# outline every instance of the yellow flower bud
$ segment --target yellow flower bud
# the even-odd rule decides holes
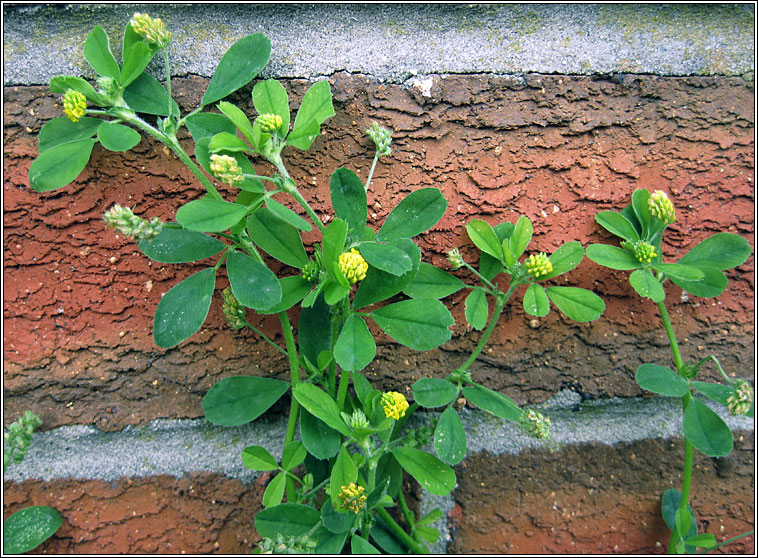
[[[273,114],[264,114],[257,117],[256,120],[260,125],[261,129],[264,133],[272,133],[276,131],[280,128],[282,124],[282,120],[281,116]]]
[[[347,508],[357,514],[363,509],[367,498],[365,494],[365,488],[352,482],[345,486],[341,486],[338,498],[342,506]]]
[[[665,192],[656,189],[650,196],[648,201],[648,205],[651,215],[657,218],[667,224],[671,224],[676,221],[675,208]]]
[[[160,18],[153,18],[147,14],[135,13],[130,21],[131,26],[136,33],[144,38],[147,42],[158,45],[161,49],[166,47],[171,43],[172,33],[167,30],[165,25]]]
[[[526,272],[537,278],[553,271],[553,266],[547,256],[543,251],[538,254],[533,254],[528,257],[525,262]]]
[[[77,122],[85,114],[86,106],[86,97],[81,93],[72,89],[68,89],[64,96],[63,102],[65,115],[73,122]]]
[[[397,420],[404,416],[407,409],[408,409],[409,405],[404,395],[398,392],[386,392],[381,397],[381,401],[386,418],[393,418]]]
[[[210,157],[210,169],[217,178],[226,184],[233,185],[244,180],[242,171],[235,158],[227,155],[212,154]]]
[[[339,258],[339,265],[340,269],[349,282],[354,284],[354,283],[365,278],[368,267],[367,263],[357,249],[353,248],[348,252],[341,254]]]

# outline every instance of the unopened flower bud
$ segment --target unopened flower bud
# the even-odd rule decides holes
[[[135,13],[131,19],[130,23],[134,31],[145,39],[149,43],[155,44],[161,48],[165,48],[171,43],[172,33],[167,30],[165,25],[160,18],[153,18],[147,14]]]
[[[68,89],[64,95],[63,103],[65,115],[73,122],[77,122],[85,114],[86,106],[86,97],[81,93],[72,89]]]
[[[302,277],[308,281],[312,284],[316,284],[319,280],[321,271],[321,267],[318,261],[314,260],[309,260],[303,268],[302,271]]]
[[[732,415],[742,415],[748,412],[752,405],[754,396],[753,389],[750,384],[744,381],[739,381],[732,395],[727,400],[727,410]]]
[[[282,120],[281,116],[274,114],[263,114],[257,117],[256,121],[260,126],[261,130],[265,133],[272,133],[276,131],[280,128],[282,124]]]
[[[135,216],[131,209],[115,204],[112,208],[105,212],[103,217],[106,223],[106,225],[125,235],[130,237],[137,241],[146,240],[156,237],[162,230],[163,224],[159,218],[148,221],[142,218]]]
[[[339,258],[339,265],[340,269],[349,282],[354,284],[354,283],[365,278],[368,268],[368,264],[357,249],[353,248],[348,252],[341,254]]]
[[[657,218],[667,224],[671,224],[676,221],[675,208],[665,192],[656,189],[649,197],[648,204],[651,215]]]
[[[349,421],[349,425],[353,428],[369,428],[370,424],[365,414],[359,409],[355,409],[352,414]]]
[[[649,264],[657,257],[657,253],[655,251],[655,247],[649,243],[641,240],[633,244],[633,249],[634,255],[638,262],[645,264]]]
[[[528,257],[525,262],[526,272],[537,278],[553,271],[553,266],[548,257],[543,251],[538,254],[533,254]]]
[[[382,156],[391,154],[391,149],[389,146],[392,140],[392,134],[389,130],[381,126],[376,122],[373,122],[372,127],[365,130],[365,133],[371,138],[375,145],[377,154],[378,156]]]
[[[229,326],[235,330],[240,329],[246,326],[245,313],[245,309],[239,302],[234,295],[230,287],[226,287],[222,292],[222,300],[223,298],[222,308],[223,314]]]
[[[551,422],[549,418],[533,410],[528,410],[523,412],[519,420],[519,426],[523,432],[532,437],[538,439],[549,439],[551,435],[550,432],[550,428]]]
[[[452,270],[456,270],[464,265],[464,261],[458,249],[454,248],[447,253],[447,259],[450,266]]]
[[[210,169],[217,178],[226,184],[233,185],[244,180],[242,171],[238,163],[235,158],[227,155],[212,154],[210,157]]]
[[[105,96],[109,97],[113,95],[117,92],[117,83],[115,79],[109,76],[101,76],[97,78],[96,82],[99,88],[99,93]]]
[[[367,497],[364,493],[366,489],[362,486],[358,485],[351,481],[347,486],[341,486],[338,496],[338,500],[343,507],[347,508],[357,514],[364,508]]]
[[[381,401],[385,415],[385,417],[397,420],[404,416],[406,411],[410,407],[404,395],[398,392],[393,391],[382,394]]]

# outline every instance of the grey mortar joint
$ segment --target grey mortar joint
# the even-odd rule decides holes
[[[240,427],[218,427],[203,419],[183,420],[154,420],[147,426],[129,426],[118,432],[103,432],[91,426],[66,426],[35,434],[25,459],[21,464],[10,466],[4,477],[8,481],[71,479],[98,479],[114,481],[122,477],[143,477],[167,475],[179,478],[191,472],[219,473],[247,484],[253,482],[260,474],[243,467],[240,453],[250,445],[264,446],[277,460],[281,458],[281,445],[286,429],[286,417],[264,417]],[[609,445],[653,438],[670,439],[680,434],[682,417],[681,402],[676,398],[657,397],[582,401],[581,395],[565,389],[542,404],[530,407],[549,416],[552,422],[552,440],[548,442],[537,441],[521,433],[517,425],[481,411],[464,408],[460,413],[467,437],[467,454],[486,451],[493,455],[518,454],[528,448],[555,447],[593,442]],[[451,538],[447,523],[448,514],[455,504],[452,495],[436,496],[423,491],[420,507],[422,516],[438,506],[444,514],[434,526],[442,535],[432,549],[434,553],[445,553]],[[754,431],[754,419],[729,416],[723,407],[704,400],[733,430]],[[420,411],[410,418],[409,426],[413,427],[429,421],[437,413]]]

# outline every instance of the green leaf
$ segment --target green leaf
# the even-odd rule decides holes
[[[236,106],[230,103],[222,101],[217,104],[220,111],[239,129],[252,145],[255,145],[255,135],[253,130],[253,126],[248,118],[243,111]],[[235,135],[233,130],[230,135]]]
[[[404,288],[402,292],[412,298],[425,298],[440,299],[450,295],[458,291],[464,287],[465,283],[456,277],[445,271],[425,262],[421,262],[417,272],[413,279]]]
[[[168,116],[168,104],[169,100],[168,93],[158,81],[150,75],[146,73],[142,73],[125,89],[123,95],[124,99],[130,108],[137,112],[154,115],[164,116]],[[175,114],[179,114],[179,108],[175,101],[172,99],[173,110]]]
[[[338,494],[342,486],[346,486],[358,480],[358,469],[347,450],[342,446],[332,469],[330,477],[330,485],[334,495]],[[338,512],[345,512],[345,509],[338,500],[332,504]]]
[[[343,327],[335,344],[333,353],[336,362],[343,370],[354,371],[362,370],[372,362],[376,354],[376,346],[372,335],[363,319],[357,314],[352,313],[348,318]]]
[[[730,429],[718,415],[697,399],[692,398],[685,411],[683,422],[683,433],[693,446],[701,452],[711,457],[725,457],[731,452],[733,445],[732,435]]]
[[[437,454],[441,459],[450,465],[456,465],[465,457],[466,451],[466,435],[460,418],[454,409],[448,406],[442,414],[440,418],[434,433],[434,447]]]
[[[302,300],[311,288],[311,283],[301,276],[291,276],[279,279],[280,286],[282,291],[281,301],[272,307],[265,310],[255,310],[261,314],[275,314],[290,308]]]
[[[440,520],[443,516],[440,508],[435,508],[424,516],[420,518],[416,521],[416,525],[430,525]]]
[[[683,533],[687,530],[690,525],[692,520],[692,516],[686,508],[679,507],[675,512],[675,524],[677,533]]]
[[[333,306],[345,298],[350,292],[350,288],[332,280],[329,280],[325,285],[323,291],[324,295],[324,299],[327,305]]]
[[[341,437],[339,432],[331,428],[321,420],[311,414],[306,410],[301,410],[300,419],[300,432],[302,441],[305,447],[310,454],[319,459],[329,459],[338,453],[341,444]]]
[[[526,313],[532,315],[539,317],[543,317],[549,313],[549,300],[544,288],[537,284],[531,283],[524,294],[523,302],[523,306]]]
[[[364,555],[377,554],[381,554],[381,551],[375,547],[365,539],[360,536],[356,533],[354,533],[351,538],[351,550],[352,554]]]
[[[411,270],[401,276],[396,276],[373,267],[369,266],[366,276],[361,282],[353,300],[353,308],[361,308],[373,303],[385,300],[400,292],[411,282],[419,268],[421,255],[418,247],[411,239],[399,239],[388,243],[401,250],[412,259],[413,266]]]
[[[332,175],[330,181],[330,188],[331,200],[336,216],[347,222],[349,231],[354,237],[366,228],[367,216],[367,198],[363,184],[358,176],[351,170],[341,166]]]
[[[605,309],[605,304],[601,298],[595,294],[587,290],[573,287],[557,287],[549,287],[546,289],[548,296],[555,306],[569,318],[578,322],[588,322],[596,319],[600,317]]]
[[[395,447],[391,453],[407,473],[416,479],[423,488],[432,494],[439,495],[448,495],[456,485],[456,479],[454,471],[447,465],[432,455],[423,451],[406,447]]]
[[[698,268],[703,272],[703,278],[697,281],[691,281],[683,280],[677,277],[669,277],[672,283],[676,284],[690,294],[696,296],[710,298],[720,295],[724,290],[728,284],[728,279],[724,273],[718,269],[705,267]]]
[[[201,232],[164,227],[158,235],[151,239],[147,239],[139,241],[139,249],[149,258],[154,261],[164,263],[182,263],[198,261],[216,255],[228,246],[219,240]]]
[[[708,382],[692,381],[691,384],[698,392],[713,400],[719,402],[726,407],[728,398],[734,394],[734,390],[732,387],[725,385],[712,383]]]
[[[488,316],[488,304],[486,296],[486,292],[482,287],[477,287],[472,290],[466,298],[465,303],[465,316],[468,323],[471,327],[477,330],[482,330],[486,324]]]
[[[176,215],[177,220],[185,229],[203,232],[220,232],[228,229],[244,218],[247,212],[247,207],[234,203],[205,197],[188,203],[179,208]]]
[[[97,105],[102,106],[107,105],[107,100],[101,95],[95,91],[94,87],[81,77],[67,76],[56,76],[50,80],[50,89],[52,92],[65,94],[68,89],[72,89],[81,93],[91,102]]]
[[[626,250],[618,247],[601,244],[594,244],[587,247],[586,252],[587,257],[592,261],[602,266],[617,270],[630,270],[642,268],[642,264],[630,253]]]
[[[278,534],[288,537],[298,537],[310,531],[320,520],[321,513],[313,507],[294,503],[284,503],[276,506],[267,508],[257,513],[254,523],[255,530],[263,537],[275,539]]]
[[[642,189],[637,189],[632,196],[632,208],[637,220],[641,227],[640,234],[641,238],[646,238],[648,233],[651,217],[648,203],[650,196],[649,191]]]
[[[484,277],[490,281],[504,269],[503,263],[502,262],[483,252],[481,252],[479,262],[479,271]]]
[[[130,46],[128,51],[124,51],[124,63],[121,72],[121,84],[124,88],[130,84],[143,73],[145,69],[152,59],[158,49],[152,48],[146,42],[139,41]]]
[[[307,453],[306,449],[302,443],[297,441],[292,441],[284,447],[282,459],[282,470],[290,471],[304,462]]]
[[[207,268],[192,275],[170,289],[161,299],[156,309],[154,320],[153,337],[156,344],[161,347],[166,348],[172,347],[186,340],[199,330],[206,318],[209,310],[215,285],[216,273],[215,268]]]
[[[310,232],[312,229],[312,225],[295,212],[284,205],[271,198],[267,198],[265,203],[267,208],[271,211],[278,217],[303,232]]]
[[[267,310],[280,302],[282,297],[282,290],[278,279],[274,273],[262,263],[241,252],[232,251],[228,253],[226,264],[231,288],[234,295],[242,305],[250,308]]]
[[[325,304],[323,296],[317,296],[311,306],[305,306],[305,299],[303,302],[304,307],[301,311],[298,326],[298,342],[301,355],[308,359],[311,363],[316,363],[321,352],[331,350],[331,340],[329,335],[324,335],[324,332],[331,331],[331,323],[329,317],[329,307]]]
[[[140,142],[141,138],[140,133],[133,129],[118,123],[108,122],[103,122],[98,131],[98,140],[105,148],[111,151],[118,152],[126,151],[134,147]]]
[[[99,119],[87,117],[82,117],[75,123],[68,118],[64,116],[50,120],[41,129],[38,136],[39,140],[39,154],[53,147],[66,143],[88,139],[95,135],[103,121]]]
[[[484,220],[472,219],[466,226],[466,230],[470,239],[483,253],[488,254],[498,261],[503,261],[503,253],[500,240],[491,226]]]
[[[421,536],[426,541],[431,543],[435,543],[439,538],[440,534],[438,530],[432,527],[417,524],[415,530],[417,536]]]
[[[340,255],[343,253],[347,234],[347,223],[342,219],[337,216],[327,227],[323,234],[322,243],[322,258],[325,269],[332,270],[337,267]]]
[[[359,251],[369,265],[396,276],[401,276],[409,272],[413,267],[413,260],[401,249],[389,244],[383,244],[372,242],[365,242],[360,244]]]
[[[373,311],[370,315],[383,331],[398,342],[415,350],[423,351],[433,349],[448,341],[452,334],[449,328],[454,324],[454,320],[446,307],[440,301],[428,299],[411,299],[388,305]]]
[[[661,263],[657,264],[653,264],[651,267],[657,271],[664,272],[668,278],[675,278],[686,281],[698,281],[704,278],[704,273],[699,268],[680,264],[678,263]]]
[[[268,114],[274,114],[281,117],[282,123],[279,129],[280,134],[283,138],[289,130],[290,118],[290,114],[288,97],[285,89],[280,82],[274,79],[271,79],[259,82],[254,87],[252,95],[254,106],[259,115]]]
[[[336,555],[342,553],[349,532],[346,532],[337,534],[329,532],[322,524],[316,529],[311,537],[314,540],[318,541],[318,545],[315,550],[315,554],[322,555]]]
[[[718,545],[715,535],[708,533],[704,533],[702,534],[693,536],[685,539],[685,543],[691,546],[699,548],[712,548]]]
[[[648,363],[642,365],[636,370],[635,378],[638,384],[642,389],[665,396],[676,397],[682,397],[689,392],[689,385],[688,381],[674,371],[666,367]]]
[[[374,525],[370,529],[370,536],[386,553],[391,554],[406,555],[408,551],[405,546],[404,546],[396,540],[389,529],[381,519],[378,519]]]
[[[189,132],[196,143],[201,139],[206,137],[211,138],[216,135],[224,132],[233,135],[235,132],[235,125],[226,116],[213,113],[198,113],[187,117],[185,123]]]
[[[314,416],[320,419],[330,427],[338,431],[344,435],[349,436],[351,432],[349,427],[345,424],[335,401],[325,392],[313,384],[300,383],[293,390],[293,394],[300,404],[310,413]]]
[[[523,412],[511,399],[504,395],[477,384],[462,388],[462,393],[464,397],[477,406],[484,410],[489,412],[498,417],[508,421],[518,422]]]
[[[284,472],[280,472],[270,481],[264,493],[263,500],[264,508],[269,508],[281,504],[283,499],[286,481],[286,476]]]
[[[674,534],[676,530],[675,515],[681,504],[681,494],[679,490],[675,489],[669,489],[664,492],[661,503],[662,505],[661,509],[663,518],[670,531]],[[687,509],[689,512],[691,520],[689,528],[686,535],[681,538],[688,538],[697,534],[697,524],[694,512],[691,505],[687,504]]]
[[[37,192],[45,192],[60,188],[74,181],[88,163],[95,141],[91,139],[81,139],[52,147],[43,152],[32,163],[29,170],[29,176],[30,186]]]
[[[240,152],[250,150],[250,148],[245,141],[234,134],[230,134],[226,132],[222,132],[212,137],[208,147],[209,152],[213,153],[217,153],[221,151]]]
[[[352,374],[352,379],[356,394],[361,402],[365,404],[365,398],[373,389],[371,384],[361,373],[357,373]]]
[[[655,302],[662,302],[665,298],[665,291],[661,283],[649,270],[643,269],[639,269],[632,272],[629,277],[629,283],[641,297],[649,298]]]
[[[580,242],[575,241],[571,241],[558,248],[553,254],[548,257],[553,267],[553,271],[541,277],[537,280],[542,281],[564,274],[578,266],[584,256],[584,250]]]
[[[436,188],[423,188],[409,194],[394,208],[377,234],[376,239],[381,242],[385,242],[402,238],[411,238],[433,227],[443,216],[448,204],[441,191]]]
[[[221,380],[211,387],[203,399],[202,404],[206,419],[214,424],[222,426],[240,426],[256,419],[277,402],[290,386],[288,382],[267,378],[262,378],[251,376],[234,376]]]
[[[532,237],[533,231],[533,227],[531,221],[525,216],[521,216],[518,220],[509,241],[511,252],[514,258],[517,259],[523,254]]]
[[[438,378],[421,378],[412,385],[412,390],[415,402],[424,407],[431,408],[447,405],[457,398],[459,391],[458,387],[454,384],[446,380]]]
[[[336,534],[347,534],[354,525],[357,515],[353,513],[341,513],[335,510],[334,506],[332,505],[331,498],[327,498],[324,502],[321,508],[321,517],[322,525],[330,532]]]
[[[98,25],[93,28],[84,43],[84,56],[93,68],[99,75],[111,77],[118,81],[121,79],[121,72],[119,66],[110,50],[108,38],[103,28]]]
[[[21,554],[36,548],[55,533],[62,524],[62,519],[58,511],[48,506],[30,506],[22,509],[9,516],[3,523],[3,554]]]
[[[596,214],[595,219],[601,226],[613,234],[631,242],[636,242],[640,240],[639,234],[632,223],[625,217],[618,213],[611,211],[602,211]]]
[[[254,243],[271,256],[288,265],[301,269],[305,266],[308,260],[298,229],[276,216],[269,208],[260,208],[247,219],[247,228]]]
[[[318,135],[322,123],[335,114],[332,104],[332,96],[329,81],[323,80],[316,83],[307,90],[296,116],[293,129],[287,139],[287,145],[292,145],[303,150],[307,150]]]
[[[247,446],[242,453],[242,461],[244,466],[249,469],[255,471],[270,471],[279,469],[279,464],[273,456],[262,446]]]
[[[262,33],[256,33],[242,38],[233,44],[225,53],[215,71],[201,102],[201,106],[206,106],[223,98],[245,85],[255,78],[267,63],[270,55],[271,45],[268,39]]]
[[[721,270],[727,270],[738,266],[745,262],[751,253],[750,247],[747,241],[738,235],[730,233],[718,233],[706,239],[697,245],[680,259],[678,263],[701,268],[705,267]]]

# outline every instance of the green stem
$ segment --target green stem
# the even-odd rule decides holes
[[[754,529],[731,538],[724,541],[713,547],[707,549],[699,550],[695,553],[702,554],[710,552],[722,546],[726,545],[739,539],[750,535],[754,534]]]
[[[377,514],[385,523],[396,537],[411,551],[416,554],[430,554],[430,551],[426,545],[418,542],[411,538],[389,514],[384,508],[374,508]]]
[[[284,337],[290,364],[291,385],[293,390],[300,383],[298,354],[290,321],[285,310],[278,313]],[[291,399],[291,405],[285,437],[284,446],[293,441],[297,425],[300,406],[293,393]],[[295,502],[296,496],[294,485],[291,478],[287,477],[286,486],[287,498],[289,502]]]
[[[483,284],[491,289],[493,294],[499,291],[499,289],[471,265],[464,261],[463,264],[466,268],[479,278],[479,279]]]
[[[268,343],[283,354],[287,355],[289,354],[261,331],[255,327],[245,320],[246,326],[252,330],[264,339]]]
[[[283,190],[295,198],[295,199],[304,209],[318,229],[323,233],[326,229],[318,216],[305,199],[296,187],[281,159],[281,157],[277,155],[272,161],[276,165],[277,169],[285,179]]]
[[[678,372],[683,368],[683,362],[675,334],[666,308],[664,302],[658,302],[657,304],[661,317],[670,345],[674,362]]]
[[[376,153],[371,166],[366,183],[364,188],[366,192],[368,191],[375,169],[375,168],[380,157],[381,156],[377,153]]]
[[[398,502],[404,517],[409,526],[411,526],[412,532],[415,524],[413,513],[411,511],[408,507],[404,496],[402,490],[398,492]]]
[[[164,62],[166,74],[166,86],[168,101],[168,114],[167,118],[171,118],[172,110],[172,104],[171,79],[169,61],[168,48],[162,48],[164,58]]]
[[[340,411],[344,410],[343,409],[347,392],[347,388],[350,381],[351,372],[347,370],[340,370],[340,379],[337,396],[337,405]]]

